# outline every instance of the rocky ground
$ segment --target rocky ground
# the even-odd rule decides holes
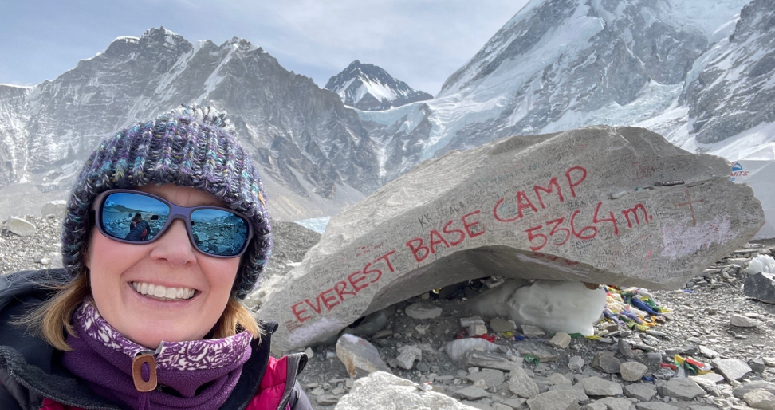
[[[429,293],[409,299],[370,317],[350,330],[372,344],[393,374],[416,383],[418,394],[431,390],[449,395],[474,408],[502,410],[517,409],[570,409],[585,406],[590,409],[641,409],[652,410],[731,408],[775,409],[775,306],[748,299],[743,295],[742,284],[749,259],[759,254],[775,254],[775,243],[759,243],[726,257],[687,284],[685,290],[652,292],[656,302],[673,310],[662,324],[644,333],[602,322],[595,327],[598,338],[553,338],[529,327],[508,333],[508,321],[488,321],[482,330],[495,337],[495,350],[489,353],[470,352],[459,360],[452,360],[445,349],[446,344],[461,334],[461,319],[473,316],[466,301],[488,286],[491,280],[474,281],[437,293]],[[20,270],[59,267],[59,219],[51,216],[43,218],[25,218],[36,228],[33,235],[25,238],[0,228],[0,275]],[[350,379],[346,367],[337,356],[335,343],[308,348],[312,357],[300,379],[317,409],[352,408],[357,394],[365,394],[365,387],[344,397],[357,383]],[[301,261],[305,253],[321,236],[294,223],[275,222],[275,250],[266,275],[283,275]],[[703,376],[694,376],[668,367],[677,355],[710,365],[713,371]],[[380,378],[381,390],[388,389],[387,382]],[[423,312],[433,317],[422,319]]]

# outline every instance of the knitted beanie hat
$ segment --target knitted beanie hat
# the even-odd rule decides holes
[[[243,299],[253,290],[267,261],[272,243],[270,227],[261,180],[249,156],[231,134],[224,114],[194,105],[186,106],[148,122],[135,125],[102,140],[86,162],[74,186],[67,205],[62,234],[62,253],[65,269],[73,278],[84,269],[84,258],[90,234],[89,213],[93,202],[100,193],[112,189],[128,189],[149,184],[173,183],[180,186],[189,186],[209,193],[224,202],[227,207],[246,216],[253,228],[254,235],[243,256],[232,290],[232,296]]]

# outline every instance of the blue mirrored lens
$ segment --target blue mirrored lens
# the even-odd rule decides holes
[[[218,209],[198,209],[191,213],[191,227],[195,245],[201,252],[219,256],[235,256],[241,251],[247,241],[249,229],[247,221],[241,217],[231,212]]]
[[[166,204],[154,198],[140,194],[128,193],[112,193],[105,198],[100,216],[102,228],[105,233],[116,238],[134,242],[142,242],[151,240],[158,234],[169,217],[170,209]]]

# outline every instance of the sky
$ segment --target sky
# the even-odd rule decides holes
[[[310,77],[320,87],[354,60],[377,65],[414,88],[436,95],[447,77],[463,65],[508,21],[526,4],[528,0],[290,0],[277,1],[243,0],[221,0],[217,2],[202,0],[26,0],[22,1],[4,1],[0,8],[0,84],[34,85],[55,78],[75,66],[79,60],[89,58],[106,49],[115,38],[121,36],[140,36],[149,28],[161,26],[181,35],[189,41],[208,40],[220,44],[236,36],[263,48],[288,70]]]

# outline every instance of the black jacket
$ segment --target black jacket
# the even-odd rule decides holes
[[[112,402],[93,393],[86,383],[69,372],[61,363],[62,352],[55,349],[37,336],[10,322],[25,315],[49,297],[51,291],[40,285],[62,283],[69,279],[63,269],[19,272],[8,275],[0,275],[0,410],[39,410],[44,398],[49,398],[66,405],[79,407],[89,410],[124,410],[123,405]],[[260,343],[256,340],[251,341],[252,355],[243,366],[243,371],[229,399],[220,408],[224,410],[242,410],[247,406],[258,390],[269,359],[269,347],[272,334],[277,329],[277,323],[270,322],[262,324],[265,334]],[[288,402],[293,410],[312,410],[309,401],[296,380],[296,376],[302,371],[308,359],[302,354],[288,356],[288,379],[280,408],[284,409]]]

